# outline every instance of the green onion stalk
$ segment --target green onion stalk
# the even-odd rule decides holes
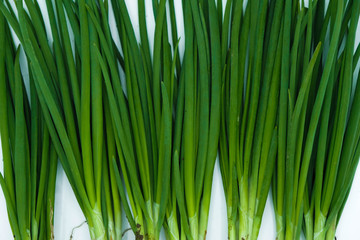
[[[324,0],[310,1],[307,7],[295,1],[285,0],[283,31],[283,41],[281,73],[281,81],[278,124],[279,128],[278,153],[276,168],[273,184],[273,196],[277,227],[277,239],[299,239],[303,228],[307,239],[316,238],[325,233],[330,226],[334,229],[334,224],[326,221],[331,200],[334,192],[343,141],[350,111],[350,94],[352,86],[352,60],[345,60],[347,54],[353,59],[355,20],[351,20],[351,10],[355,5],[355,1],[331,1],[326,9]],[[354,14],[353,18],[358,20],[358,7]],[[348,73],[344,75],[346,65]],[[341,48],[342,42],[347,47]],[[349,22],[351,27],[347,30]]]
[[[183,17],[185,29],[185,52],[178,87],[178,96],[176,104],[172,175],[172,202],[173,210],[167,220],[168,226],[177,225],[178,232],[170,231],[169,239],[206,239],[213,170],[216,158],[220,128],[221,61],[220,26],[217,6],[215,1],[196,1],[184,0],[183,5]],[[180,213],[176,219],[176,212]]]
[[[5,197],[9,221],[15,239],[54,239],[54,209],[55,187],[58,158],[40,107],[34,84],[34,72],[29,71],[29,99],[25,86],[25,79],[21,73],[26,66],[20,66],[20,46],[16,47],[8,25],[5,21],[4,15],[0,14],[0,46],[2,50],[0,54],[0,128],[4,167],[4,175],[0,174],[0,184]]]
[[[196,3],[190,7],[190,0],[186,3],[188,7],[185,14],[190,14],[190,26],[192,26],[192,13],[196,12],[196,20],[200,27],[195,31],[200,40],[195,45],[203,47],[197,51],[192,50],[186,54],[188,60],[184,60],[188,66],[188,71],[184,71],[180,63],[174,1],[169,0],[169,12],[166,8],[167,0],[153,1],[153,12],[155,21],[154,46],[150,51],[145,14],[145,4],[143,0],[138,0],[138,6],[140,37],[140,45],[138,44],[125,2],[113,0],[112,4],[123,56],[111,53],[112,44],[109,37],[107,46],[102,55],[98,52],[106,87],[115,134],[118,139],[117,145],[118,153],[122,158],[113,164],[120,164],[120,170],[117,175],[119,189],[125,185],[129,201],[124,197],[124,208],[132,229],[138,239],[158,239],[163,225],[168,239],[205,239],[213,168],[216,157],[219,131],[220,93],[220,57],[218,19],[214,1],[209,4],[209,10],[214,17],[209,24],[211,35],[214,40],[211,50],[215,55],[210,59],[210,48],[207,32],[208,15],[204,15]],[[115,62],[116,57],[125,72],[125,88],[121,85]],[[192,104],[187,103],[186,91],[199,95],[198,99],[192,94]],[[201,81],[197,85],[197,55],[199,59]],[[105,47],[106,37],[98,27],[99,35],[104,35],[104,39],[100,38],[101,44]],[[189,106],[193,108],[191,119],[186,113]],[[196,148],[188,150],[189,144],[193,147],[196,141]],[[214,67],[210,75],[210,61]],[[183,160],[186,152],[192,153]],[[196,204],[197,214],[192,211]],[[195,39],[192,29],[191,41]],[[183,127],[187,129],[187,133],[183,133]],[[170,22],[166,21],[169,13]],[[193,186],[189,185],[188,179]]]
[[[356,80],[354,77],[359,75],[354,72],[358,62],[359,52],[355,52],[355,38],[358,25],[360,8],[360,1],[349,1],[348,5],[344,11],[342,26],[340,34],[340,39],[344,44],[344,48],[339,50],[337,57],[334,62],[324,100],[324,105],[321,112],[319,126],[318,130],[317,147],[312,156],[313,166],[309,172],[309,176],[305,187],[304,200],[304,230],[306,239],[326,239],[331,240],[335,239],[336,227],[340,219],[342,211],[345,205],[359,160],[360,155],[359,140],[360,133],[359,131],[360,115],[358,110],[360,102],[360,95],[359,76]],[[335,3],[331,7],[335,8]]]
[[[125,213],[136,239],[159,239],[161,230],[164,224],[168,226],[165,230],[168,235],[172,232],[176,232],[177,223],[167,224],[167,218],[171,215],[176,217],[176,203],[173,198],[175,189],[171,189],[171,170],[173,155],[173,138],[176,111],[174,107],[178,94],[178,85],[181,67],[178,55],[178,43],[173,1],[171,7],[171,39],[169,39],[166,6],[167,1],[163,0],[153,4],[154,16],[156,23],[153,48],[150,50],[149,37],[146,25],[144,0],[138,0],[138,6],[140,37],[140,45],[136,38],[134,28],[124,0],[117,1],[113,0],[112,5],[118,35],[120,40],[121,52],[114,43],[111,35],[104,31],[94,12],[89,8],[89,14],[99,36],[101,48],[95,48],[105,85],[105,100],[108,104],[108,114],[112,127],[118,159],[113,159],[112,164]],[[126,77],[122,80],[118,67],[119,63]]]
[[[244,7],[244,1],[227,1],[222,29],[222,41],[223,47],[222,58],[225,65],[222,84],[221,110],[220,157],[220,164],[226,199],[228,220],[228,239],[257,239],[259,233],[262,217],[271,183],[274,170],[277,152],[278,134],[277,124],[281,74],[281,58],[283,43],[283,13],[284,0],[267,1],[257,0],[248,1]]]
[[[20,41],[26,54],[29,64],[29,69],[33,76],[34,87],[49,134],[54,147],[80,206],[85,216],[90,232],[91,239],[121,239],[121,214],[120,193],[117,187],[113,159],[119,158],[114,148],[115,136],[104,134],[111,125],[105,127],[104,123],[111,121],[109,117],[108,104],[104,99],[103,79],[96,49],[101,48],[99,36],[87,10],[91,8],[97,18],[101,23],[103,29],[109,33],[107,1],[87,1],[83,0],[75,2],[68,0],[52,1],[46,0],[46,10],[50,25],[50,32],[45,27],[45,21],[37,1],[25,0],[27,11],[25,11],[24,0],[15,1],[16,9],[12,8],[8,1],[0,4],[0,9]],[[70,30],[74,33],[74,39],[69,34]]]

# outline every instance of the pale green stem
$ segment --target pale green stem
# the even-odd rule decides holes
[[[330,224],[330,228],[327,230],[326,239],[327,240],[334,240],[335,238],[336,229],[337,217],[335,217],[331,225]]]
[[[35,218],[33,218],[32,223],[32,239],[37,239],[38,237],[38,224]]]
[[[292,222],[291,224],[287,225],[286,226],[285,235],[285,239],[288,240],[294,240],[294,226]]]
[[[149,220],[146,221],[146,232],[145,239],[152,240],[158,240],[159,238],[159,234],[156,234],[155,227],[154,227],[155,225],[153,221],[149,219]]]
[[[117,239],[115,238],[114,223],[112,220],[109,220],[108,225],[108,230],[107,228],[108,234],[108,236],[109,240],[113,240]]]
[[[253,224],[256,208],[257,207],[256,192],[257,188],[256,190],[255,184],[251,184],[250,189],[250,193],[248,205],[249,206],[248,211],[248,232],[249,236],[248,239],[252,239],[251,235],[252,233]],[[247,239],[246,237],[243,239]]]
[[[230,219],[229,218],[228,229],[228,239],[231,240],[237,240],[236,235],[236,223]]]
[[[144,237],[145,235],[145,227],[143,218],[141,210],[139,206],[137,206],[137,211],[138,215],[136,216],[135,221],[137,224],[137,230],[136,234],[137,236],[135,237]]]
[[[261,217],[255,217],[253,222],[253,226],[252,230],[251,239],[249,240],[257,240],[261,225]]]
[[[306,230],[305,234],[306,236],[306,240],[313,240],[314,232],[313,226],[312,217],[311,211],[308,211],[305,215],[304,217],[305,221],[305,226],[306,224],[305,228]]]
[[[172,212],[170,216],[167,218],[167,222],[169,230],[169,236],[170,240],[179,240],[180,238],[180,236],[178,226],[177,219],[175,218],[175,214]],[[176,212],[176,209],[175,210]]]
[[[89,224],[91,239],[94,240],[105,240],[106,238],[105,230],[103,221],[101,211],[97,203],[95,206],[93,210],[91,212],[91,218],[92,222],[90,226]]]
[[[153,209],[154,213],[152,224],[152,229],[153,235],[155,240],[159,239],[160,235],[160,232],[156,231],[156,227],[157,223],[159,220],[159,215],[160,205],[156,203],[153,204]]]
[[[115,234],[116,240],[120,240],[122,237],[121,221],[121,212],[116,212],[115,215]]]
[[[148,212],[150,219],[146,219],[145,223],[144,221],[143,223],[145,234],[145,239],[153,240],[154,239],[159,239],[157,238],[156,237],[156,233],[155,228],[156,224],[154,224],[157,218],[158,212],[156,208],[156,204],[155,203],[153,207],[153,204],[151,200],[148,200],[146,203],[147,212]],[[146,222],[146,226],[145,224]]]
[[[240,239],[247,239],[249,235],[249,225],[250,221],[248,214],[248,204],[247,184],[242,178],[240,182],[240,192],[242,193],[240,197],[240,213],[239,229]]]
[[[283,216],[280,216],[280,215],[276,213],[276,240],[284,240],[285,238],[285,233],[284,220]]]
[[[207,229],[208,220],[209,206],[209,202],[211,202],[204,199],[204,200],[201,205],[200,214],[199,234],[199,240],[201,240],[206,239]],[[210,200],[210,198],[206,198],[208,199]],[[204,202],[206,201],[206,203]]]
[[[324,228],[325,226],[326,221],[326,217],[320,212],[320,213],[315,215],[318,215],[315,218],[315,223],[314,236],[314,240],[325,240],[326,233]]]
[[[191,233],[193,237],[193,239],[197,239],[198,237],[198,225],[199,225],[198,221],[198,217],[196,213],[195,214],[195,215],[189,218],[190,227]]]
[[[187,238],[185,233],[184,228],[181,228],[180,230],[181,240],[186,240]],[[180,221],[181,223],[181,220]]]

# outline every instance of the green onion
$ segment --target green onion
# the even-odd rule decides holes
[[[278,132],[276,124],[280,84],[281,51],[283,42],[282,32],[283,26],[282,22],[283,0],[271,1],[268,7],[267,1],[249,1],[243,10],[243,1],[232,1],[232,8],[233,13],[232,18],[224,20],[224,24],[231,21],[229,54],[225,62],[222,99],[222,112],[220,146],[220,164],[224,186],[228,213],[229,239],[257,239],[264,209],[272,178],[273,171],[275,164]],[[224,37],[228,29],[225,24],[222,29]],[[225,13],[231,5],[228,0]]]
[[[169,239],[177,239],[185,237],[202,240],[206,234],[213,166],[216,158],[219,131],[220,93],[220,69],[219,26],[213,20],[218,19],[214,1],[209,4],[209,16],[204,14],[202,9],[195,4],[188,3],[184,16],[196,16],[196,22],[200,25],[194,31],[199,40],[196,45],[200,51],[191,50],[185,53],[184,72],[180,64],[178,54],[174,4],[170,3],[170,12],[173,54],[168,36],[166,1],[153,2],[156,23],[152,59],[150,54],[143,0],[138,0],[141,46],[137,45],[133,27],[124,1],[112,1],[114,13],[123,53],[126,91],[119,85],[120,79],[110,44],[111,40],[107,39],[92,13],[90,15],[97,29],[104,52],[97,51],[106,85],[106,89],[117,143],[117,147],[120,158],[120,172],[116,172],[119,190],[125,185],[129,200],[122,196],[126,214],[132,228],[138,238],[158,239],[163,224]],[[188,80],[197,79],[197,68],[193,69],[193,60],[198,61],[194,55],[199,57],[199,89],[194,82],[189,85]],[[205,24],[210,25],[210,38],[214,41],[211,45],[212,57],[210,61],[210,45]],[[194,42],[194,32],[190,36],[186,35],[186,42]],[[212,83],[208,81],[210,67],[212,67]],[[188,117],[187,107],[192,107],[192,117]],[[194,130],[194,126],[199,126],[199,132]],[[185,94],[195,94],[190,98]],[[204,46],[200,41],[207,41]],[[125,93],[128,101],[123,98]],[[192,98],[194,102],[187,103]],[[206,124],[198,124],[205,121]]]
[[[355,67],[357,62],[354,55],[356,30],[358,25],[359,13],[359,1],[349,3],[344,10],[343,25],[340,31],[340,40],[344,41],[345,45],[344,51],[340,47],[340,41],[339,43],[337,57],[334,61],[331,72],[328,88],[325,95],[324,106],[321,113],[319,129],[319,136],[317,140],[317,152],[314,152],[313,162],[314,168],[308,175],[315,176],[307,181],[304,198],[304,207],[305,233],[308,239],[334,239],[337,225],[347,198],[359,159],[358,151],[359,133],[359,117],[357,104],[359,103],[359,83],[353,79]],[[351,98],[351,92],[355,92],[354,98]],[[348,29],[344,30],[344,25],[349,25]],[[332,8],[338,7],[333,3]]]
[[[119,157],[120,171],[118,169],[116,158],[113,162],[116,178],[127,217],[137,238],[159,239],[160,231],[163,225],[168,207],[167,203],[170,195],[170,176],[171,170],[173,119],[172,115],[174,98],[174,87],[175,63],[172,59],[165,26],[165,1],[159,2],[155,35],[153,59],[150,59],[150,53],[145,19],[144,2],[139,0],[139,13],[141,44],[139,48],[136,40],[133,27],[124,1],[112,1],[113,9],[123,53],[126,91],[122,87],[114,53],[111,36],[104,33],[93,12],[89,9],[89,13],[99,35],[102,52],[97,48],[97,57],[100,63],[106,87],[106,94],[117,150]],[[124,184],[129,201],[125,197]]]
[[[0,110],[1,118],[0,122],[2,149],[4,157],[4,175],[0,175],[0,184],[4,194],[6,202],[10,224],[15,239],[53,239],[54,234],[53,229],[55,188],[55,183],[57,167],[57,156],[54,145],[50,140],[49,131],[45,125],[43,113],[38,106],[39,100],[36,94],[33,75],[32,71],[29,72],[30,78],[30,100],[27,96],[24,83],[24,79],[21,73],[19,57],[20,53],[20,46],[16,50],[14,43],[9,27],[5,22],[2,13],[0,16],[0,44],[3,50],[0,57],[0,68],[1,100]]]
[[[19,18],[16,18],[10,5],[1,3],[1,10],[15,31],[23,46],[30,63],[30,70],[33,75],[34,83],[34,93],[38,98],[51,139],[80,206],[87,220],[92,239],[121,239],[121,210],[120,195],[116,185],[116,180],[112,162],[112,159],[118,157],[114,147],[115,140],[113,134],[105,135],[103,122],[110,120],[108,108],[103,100],[101,71],[95,49],[99,48],[99,37],[88,13],[88,8],[95,10],[96,17],[103,24],[103,28],[109,33],[107,6],[106,2],[80,1],[76,3],[67,0],[57,1],[54,6],[51,0],[46,1],[47,12],[50,20],[51,34],[53,40],[52,47],[48,44],[48,38],[42,16],[36,2],[25,1],[29,14],[25,12],[22,1],[16,1],[16,7]],[[70,25],[76,37],[73,51],[67,25],[66,14],[69,18]],[[65,52],[61,52],[64,46]]]
[[[341,208],[345,203],[347,193],[351,186],[351,182],[358,160],[352,159],[357,145],[357,115],[351,108],[357,104],[356,98],[351,102],[351,97],[353,78],[353,59],[355,35],[359,14],[359,2],[348,1],[330,1],[328,8],[325,8],[325,1],[309,1],[308,9],[291,1],[285,1],[284,30],[284,41],[282,59],[282,71],[279,110],[279,142],[277,166],[277,173],[274,178],[273,195],[277,226],[277,239],[299,239],[302,228],[307,239],[334,239],[335,229],[341,212]],[[330,37],[328,51],[323,50],[322,43],[327,44],[326,37],[328,33]],[[346,48],[340,47],[343,41]],[[355,168],[349,170],[349,165]]]
[[[179,99],[178,105],[179,113],[176,117],[183,122],[183,133],[179,149],[174,149],[179,155],[180,162],[173,162],[175,188],[185,190],[176,192],[181,220],[181,229],[188,239],[206,239],[207,226],[210,203],[212,177],[217,151],[220,127],[220,95],[221,67],[220,30],[215,2],[210,0],[206,4],[202,1],[183,1],[185,36],[185,54],[183,62],[183,77],[180,81],[179,98],[184,90],[183,100]]]

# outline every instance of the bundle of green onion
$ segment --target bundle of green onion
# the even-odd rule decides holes
[[[338,47],[330,74],[329,80],[320,117],[318,131],[318,137],[315,139],[317,148],[313,151],[310,165],[309,176],[305,186],[304,201],[304,227],[306,238],[310,240],[331,239],[335,239],[335,231],[347,198],[349,194],[354,175],[360,158],[360,114],[359,110],[360,98],[360,86],[359,77],[354,80],[355,72],[355,68],[358,62],[360,51],[358,46],[356,53],[354,50],[355,37],[359,19],[360,9],[360,1],[349,1],[347,6],[336,6],[336,2],[332,2],[329,8],[337,9],[344,8],[344,12]],[[344,44],[344,49],[341,48],[341,44]]]
[[[176,117],[175,134],[175,143],[172,179],[174,183],[173,190],[175,190],[180,214],[180,220],[181,239],[205,239],[207,230],[213,170],[217,153],[220,125],[221,59],[219,16],[214,1],[202,1],[184,0],[183,4],[185,35],[185,52],[180,80]],[[177,236],[170,239],[179,239]]]
[[[165,225],[166,234],[169,239],[187,238],[192,239],[203,239],[206,234],[212,175],[217,149],[219,131],[220,91],[220,42],[215,3],[211,1],[203,7],[210,13],[204,17],[204,11],[196,2],[185,1],[184,15],[186,30],[185,40],[187,45],[183,67],[180,66],[177,50],[177,31],[175,19],[174,2],[170,0],[171,37],[172,35],[173,57],[168,37],[166,1],[153,2],[153,10],[156,23],[152,59],[151,57],[145,18],[144,0],[138,0],[141,44],[140,48],[136,43],[134,31],[124,1],[112,1],[113,9],[123,53],[124,68],[126,77],[126,93],[128,102],[124,102],[114,57],[111,53],[111,39],[98,28],[101,44],[104,49],[104,57],[99,56],[106,86],[114,130],[117,139],[117,147],[120,158],[120,166],[122,178],[117,174],[119,189],[124,183],[130,202],[123,198],[126,214],[137,238],[158,239],[162,225]],[[210,29],[210,37],[213,41],[210,47],[207,31],[207,23]],[[193,30],[192,17],[197,27]],[[213,73],[209,73],[211,64]],[[208,81],[211,75],[212,81]]]
[[[283,44],[283,0],[266,1],[258,0],[248,1],[245,8],[243,1],[227,1],[224,24],[222,30],[223,43],[226,47],[228,34],[230,37],[230,46],[228,55],[223,51],[223,60],[226,64],[223,83],[220,146],[220,164],[226,198],[229,229],[229,239],[257,239],[263,212],[270,187],[276,157],[277,141],[277,118],[280,84],[281,56]],[[231,22],[230,34],[228,32],[228,26]]]
[[[16,50],[9,26],[5,24],[4,17],[0,15],[0,68],[0,128],[4,166],[4,175],[0,175],[0,184],[5,197],[10,225],[15,239],[54,239],[53,223],[54,213],[55,181],[58,161],[54,145],[50,139],[49,132],[44,121],[44,116],[38,105],[39,100],[36,94],[34,82],[34,74],[30,70],[30,99],[28,98],[20,68],[20,46]]]
[[[176,98],[177,81],[175,75],[176,54],[172,58],[165,19],[165,1],[161,1],[155,9],[157,13],[153,58],[151,58],[145,18],[144,0],[139,0],[139,17],[141,40],[141,46],[138,45],[130,18],[124,1],[112,1],[112,5],[123,54],[123,58],[118,52],[110,34],[103,31],[93,12],[89,11],[91,18],[94,23],[100,37],[100,50],[96,48],[97,59],[99,60],[106,87],[106,97],[103,101],[108,103],[108,111],[106,115],[110,118],[108,122],[113,127],[106,133],[115,139],[116,150],[119,157],[120,171],[118,171],[116,158],[112,163],[114,167],[118,186],[120,190],[125,186],[128,200],[125,195],[125,191],[121,190],[121,197],[126,215],[137,239],[159,239],[161,228],[168,210],[167,205],[170,194],[170,178],[172,153],[173,117],[173,103]],[[118,59],[122,65],[125,75],[125,87],[122,86],[117,65]]]
[[[133,28],[124,1],[112,1],[113,9],[123,53],[124,67],[126,78],[126,92],[128,102],[122,104],[119,80],[113,55],[104,50],[105,56],[100,60],[108,94],[115,134],[118,139],[117,146],[120,159],[121,178],[118,172],[118,186],[125,184],[130,205],[124,197],[125,211],[137,238],[158,239],[162,225],[165,226],[166,234],[169,239],[187,238],[192,239],[203,239],[206,233],[212,175],[217,150],[219,127],[220,66],[217,62],[220,56],[218,23],[210,20],[215,19],[207,16],[206,21],[203,12],[195,2],[185,1],[184,18],[191,30],[186,29],[186,43],[191,47],[185,53],[183,67],[180,66],[177,47],[177,36],[176,19],[173,0],[169,2],[170,12],[166,12],[166,0],[153,3],[153,10],[156,23],[154,39],[153,53],[151,57],[145,18],[145,5],[143,0],[138,0],[141,46],[137,45]],[[210,2],[204,6],[217,20],[215,2]],[[170,14],[171,32],[173,55],[168,35],[167,14]],[[111,42],[105,35],[100,43],[111,51]],[[210,37],[215,40],[211,45],[212,59],[210,55],[210,46],[206,28],[208,23],[210,28]],[[194,32],[192,20],[193,16],[199,27]],[[210,62],[214,71],[210,76]],[[195,44],[195,33],[199,41]],[[212,76],[212,86],[208,79]]]
[[[359,158],[357,151],[359,139],[358,133],[359,119],[357,106],[359,102],[356,92],[352,102],[351,97],[353,90],[358,88],[357,81],[353,82],[354,67],[358,57],[353,55],[356,29],[359,18],[359,1],[331,1],[326,9],[324,0],[310,1],[308,7],[300,6],[297,1],[286,0],[284,13],[283,41],[281,75],[281,84],[279,108],[279,134],[277,168],[274,178],[273,195],[277,226],[277,239],[299,239],[302,227],[305,231],[306,239],[334,239],[335,229],[351,185]]]
[[[103,81],[99,62],[97,57],[96,46],[99,46],[99,37],[86,9],[93,9],[103,25],[104,29],[108,29],[108,11],[105,2],[84,1],[73,2],[69,0],[59,1],[46,1],[47,12],[50,22],[52,43],[49,45],[44,19],[37,2],[25,0],[27,11],[24,10],[23,1],[15,1],[17,16],[8,1],[0,4],[1,10],[22,44],[28,59],[30,71],[33,75],[34,83],[37,95],[51,139],[80,206],[86,218],[92,239],[121,239],[121,209],[119,193],[116,186],[115,173],[111,160],[114,156],[111,147],[111,143],[105,145],[104,124],[104,117],[106,110],[106,105],[103,101]],[[74,43],[70,40],[67,17],[74,35]]]

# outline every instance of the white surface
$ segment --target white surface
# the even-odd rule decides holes
[[[60,240],[69,240],[71,235],[72,229],[82,224],[85,220],[73,194],[69,183],[59,163],[57,175],[56,188],[55,211],[55,239]],[[218,160],[215,166],[213,181],[207,240],[223,240],[227,239],[227,223],[225,199],[224,194]],[[338,240],[355,240],[360,238],[360,229],[358,225],[360,218],[360,168],[358,168],[350,195],[337,230],[336,236]],[[269,197],[266,205],[259,236],[259,240],[264,240],[275,239],[275,221],[271,198]],[[0,240],[7,240],[13,239],[7,216],[5,201],[2,191],[0,191]],[[134,27],[138,37],[137,5],[137,1],[133,0],[126,0],[130,15],[134,22]],[[86,240],[90,239],[87,226],[84,224],[79,228],[75,229],[73,235],[73,240]],[[181,12],[180,1],[175,1],[179,27],[179,36],[182,37],[180,44],[180,49],[184,49],[183,27],[181,23]],[[154,34],[154,23],[151,21],[148,25],[150,37]],[[147,12],[148,20],[153,21],[152,12],[151,8],[147,6]],[[130,240],[134,239],[134,235],[129,231],[124,238]],[[0,151],[0,168],[2,173],[3,165],[1,148]],[[358,26],[357,39],[357,44],[360,39],[360,29]],[[40,6],[44,6],[44,0],[39,0]],[[146,0],[146,4],[151,4],[151,0]],[[152,36],[150,38],[150,45],[153,44]],[[123,219],[126,219],[124,215]]]

